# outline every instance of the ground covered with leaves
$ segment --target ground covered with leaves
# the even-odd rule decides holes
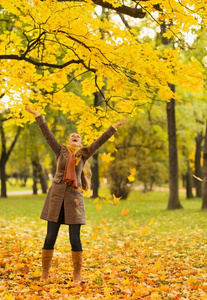
[[[155,299],[207,299],[207,243],[206,228],[207,214],[198,210],[199,203],[194,201],[195,205],[191,203],[190,209],[169,212],[160,209],[159,205],[164,205],[164,200],[143,199],[140,203],[140,200],[123,201],[115,206],[108,205],[98,212],[93,204],[86,201],[89,218],[87,225],[82,227],[82,240],[84,251],[83,277],[86,282],[80,285],[73,285],[72,280],[72,268],[70,248],[68,240],[68,227],[63,225],[60,230],[55,249],[49,280],[45,284],[39,281],[41,273],[41,250],[45,234],[45,222],[31,216],[24,216],[26,212],[21,213],[25,208],[19,197],[16,203],[14,200],[6,200],[2,207],[10,207],[7,212],[3,213],[0,219],[1,239],[0,264],[0,299],[85,299],[143,299],[148,300]],[[42,203],[42,199],[38,199],[35,205],[37,211]]]

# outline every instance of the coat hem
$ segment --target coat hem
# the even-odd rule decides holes
[[[64,225],[77,225],[75,224],[80,225],[86,225],[86,222],[82,223],[77,223],[79,222],[73,223],[75,222],[71,223],[62,223],[62,222],[59,224]],[[57,222],[46,219],[48,218],[40,217],[40,219],[47,221],[49,221],[57,223]]]

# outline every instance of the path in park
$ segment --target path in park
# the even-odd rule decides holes
[[[23,191],[19,191],[7,192],[8,197],[9,196],[16,195],[28,195],[33,194],[33,191],[31,190],[27,190]],[[38,190],[38,194],[41,193],[41,190]]]
[[[31,190],[26,190],[22,191],[17,191],[7,192],[8,197],[9,196],[16,195],[29,195],[33,194],[33,191]],[[153,187],[153,191],[169,191],[169,188],[167,187]],[[142,185],[138,185],[133,187],[136,190],[143,190],[143,186]],[[179,188],[180,193],[181,192],[185,192],[185,189],[183,188]],[[40,190],[38,190],[38,194],[40,194],[43,192]]]

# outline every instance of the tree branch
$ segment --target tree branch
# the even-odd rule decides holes
[[[94,4],[102,6],[102,7],[110,9],[122,14],[130,16],[134,18],[139,18],[141,19],[145,17],[146,13],[140,8],[138,8],[134,7],[134,8],[124,5],[117,7],[113,7],[113,5],[109,3],[102,0],[92,0]],[[74,2],[74,0],[58,0],[58,2]],[[79,2],[83,2],[85,1],[76,0],[75,1]]]
[[[162,149],[161,147],[155,146],[153,148],[153,146],[138,144],[134,145],[126,145],[128,146],[124,145],[119,145],[121,146],[116,145],[116,149],[131,148],[129,147],[141,148],[154,149],[158,150],[156,149]]]
[[[91,68],[87,68],[84,63],[84,60],[80,59],[78,60],[74,60],[74,59],[69,61],[65,63],[60,65],[58,64],[53,64],[45,62],[40,62],[34,59],[25,57],[24,55],[0,55],[0,60],[4,59],[17,60],[21,61],[22,60],[30,63],[34,65],[39,67],[40,66],[50,67],[58,69],[62,69],[68,66],[68,65],[75,64],[84,64],[84,65],[89,71],[96,72],[96,69]]]

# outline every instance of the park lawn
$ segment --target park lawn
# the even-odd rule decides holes
[[[14,179],[16,178],[10,178],[6,183],[7,193],[14,192],[18,192],[31,191],[32,194],[33,186],[33,180],[32,178],[28,178],[25,186],[22,186],[22,182],[19,180]],[[38,190],[41,190],[41,186],[39,182],[38,181],[37,186]],[[50,186],[51,182],[51,180],[48,180],[48,186]]]
[[[128,200],[121,200],[118,205],[104,204],[106,191],[101,191],[102,200],[85,199],[86,208],[87,224],[82,227],[82,240],[84,251],[84,259],[83,276],[88,283],[78,286],[73,286],[71,279],[72,270],[70,250],[68,239],[68,226],[62,226],[57,240],[51,271],[51,280],[44,284],[39,281],[41,270],[41,250],[46,230],[46,222],[38,219],[45,199],[45,195],[13,196],[0,200],[1,206],[0,227],[1,233],[0,270],[0,299],[131,299],[143,299],[148,300],[155,299],[207,299],[207,237],[206,233],[207,213],[200,211],[201,199],[185,200],[185,194],[181,192],[180,197],[184,209],[172,211],[166,211],[168,192],[155,192],[143,193],[139,191],[132,191]]]

